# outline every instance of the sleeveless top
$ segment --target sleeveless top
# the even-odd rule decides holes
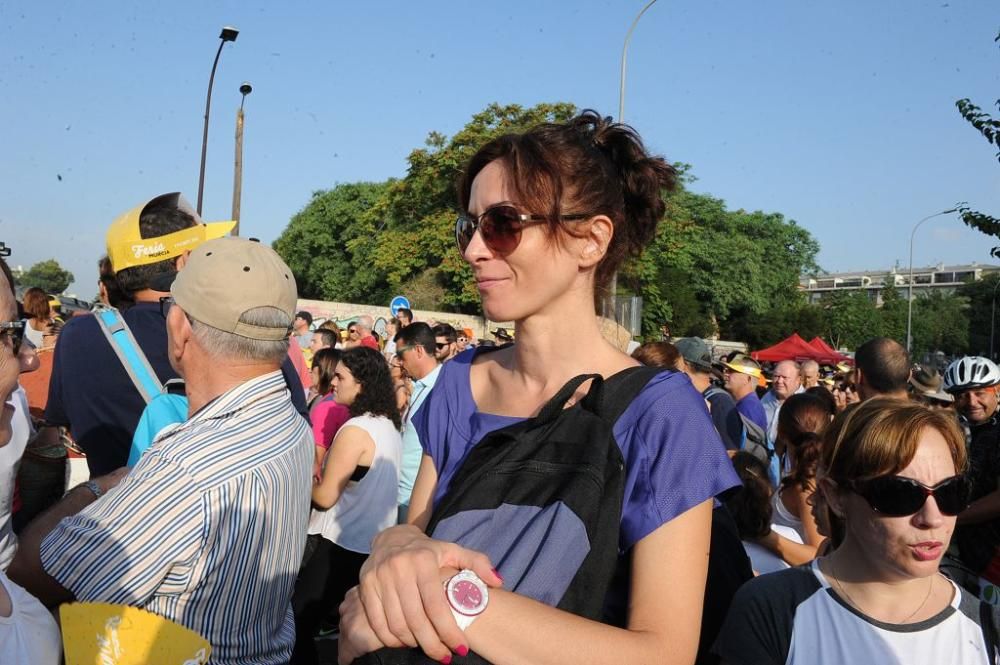
[[[399,471],[402,443],[400,434],[388,417],[366,414],[349,419],[341,428],[358,427],[368,433],[375,444],[375,452],[368,472],[358,481],[350,480],[334,506],[326,510],[312,509],[308,530],[308,534],[318,534],[345,549],[361,553],[370,553],[372,539],[382,530],[397,523],[397,500]],[[337,445],[335,439],[331,448]]]

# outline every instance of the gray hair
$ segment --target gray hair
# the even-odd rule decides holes
[[[274,341],[252,339],[218,329],[188,316],[191,323],[193,337],[208,354],[219,359],[234,360],[245,360],[257,362],[275,362],[280,363],[288,352],[289,344],[287,338]],[[269,328],[290,328],[294,320],[285,312],[270,305],[247,310],[240,318],[241,323]]]

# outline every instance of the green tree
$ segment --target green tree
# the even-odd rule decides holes
[[[1000,162],[1000,120],[995,119],[983,111],[968,98],[962,98],[955,103],[962,117],[978,131],[988,143],[998,148],[996,155]],[[980,212],[971,208],[968,203],[962,202],[957,207],[965,224],[985,234],[995,237],[1000,238],[1000,221],[997,217]],[[993,247],[991,255],[1000,257],[1000,247]],[[994,41],[1000,44],[1000,31]],[[1000,98],[995,103],[1000,111]]]
[[[39,288],[50,294],[62,294],[75,279],[71,272],[62,268],[54,258],[38,262],[22,273],[17,281],[22,286]]]
[[[880,312],[864,290],[845,290],[826,294],[820,303],[826,313],[829,343],[835,347],[852,349],[869,339],[882,335]]]
[[[987,356],[996,355],[1000,347],[1000,321],[994,320],[994,297],[1000,298],[1000,273],[991,273],[979,281],[972,281],[959,288],[958,294],[966,298],[969,305],[967,310],[969,338],[968,349],[971,354]],[[990,349],[991,332],[993,337],[994,349]]]
[[[914,299],[912,329],[914,354],[918,355],[927,352],[941,351],[948,355],[960,355],[965,353],[969,346],[969,332],[968,301],[964,296],[946,293],[941,290],[935,289]]]
[[[376,230],[375,218],[371,212],[391,184],[387,183],[362,183],[340,184],[330,190],[314,192],[311,201],[292,218],[285,230],[274,243],[274,248],[284,259],[295,275],[300,296],[314,299],[373,302],[386,299],[374,283],[367,247]]]
[[[907,310],[907,300],[903,298],[895,285],[890,283],[882,287],[882,299],[883,303],[880,309],[880,335],[892,338],[905,345]]]

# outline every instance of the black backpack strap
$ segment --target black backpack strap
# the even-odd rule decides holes
[[[594,405],[595,409],[607,422],[614,424],[636,397],[654,377],[666,370],[656,367],[639,366],[627,369],[617,373],[603,382],[600,390],[599,401]]]
[[[997,634],[997,627],[994,622],[994,607],[985,601],[980,600],[980,624],[987,650],[988,661],[990,665],[997,665],[997,651],[1000,646]]]
[[[557,418],[564,409],[567,402],[576,392],[582,384],[589,380],[593,380],[595,384],[591,387],[588,397],[598,388],[603,378],[597,374],[583,374],[575,377],[566,383],[542,408],[539,413],[533,420],[539,424],[547,423]]]

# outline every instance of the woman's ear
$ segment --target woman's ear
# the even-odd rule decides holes
[[[614,226],[612,220],[605,215],[597,215],[590,219],[586,233],[581,237],[584,241],[581,252],[581,267],[586,268],[592,267],[601,261],[606,254],[614,233]]]

